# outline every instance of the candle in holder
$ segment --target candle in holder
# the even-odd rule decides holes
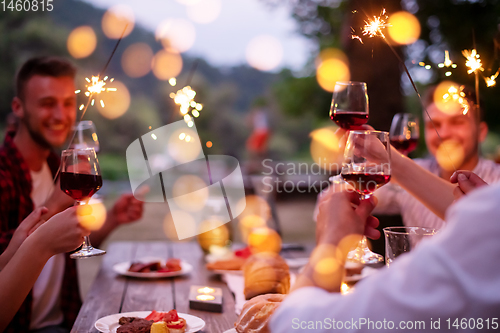
[[[214,312],[222,313],[222,289],[218,288],[214,288],[206,286],[191,286],[190,291],[189,299],[190,309],[200,310]]]

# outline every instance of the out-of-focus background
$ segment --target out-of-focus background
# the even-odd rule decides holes
[[[37,55],[59,55],[70,59],[80,68],[76,86],[84,92],[87,78],[98,74],[104,67],[125,27],[125,33],[104,74],[111,78],[106,85],[118,91],[100,93],[94,106],[89,107],[83,119],[94,121],[101,146],[99,159],[106,184],[100,192],[108,206],[121,192],[130,191],[125,158],[126,147],[137,138],[153,129],[184,117],[174,99],[179,90],[188,85],[196,92],[195,102],[200,104],[199,117],[193,118],[206,154],[234,155],[240,162],[245,176],[263,174],[262,159],[270,159],[273,173],[282,181],[270,200],[271,218],[281,225],[285,241],[314,240],[313,210],[317,192],[325,183],[300,188],[299,181],[321,181],[336,173],[335,169],[311,169],[312,163],[327,165],[336,161],[341,153],[333,135],[336,128],[328,116],[334,82],[350,80],[367,82],[370,105],[369,124],[380,130],[389,130],[393,115],[400,112],[410,112],[422,117],[422,107],[405,72],[404,63],[421,93],[430,85],[445,79],[474,86],[474,74],[468,74],[462,51],[474,49],[480,54],[484,70],[480,74],[479,88],[490,133],[482,148],[484,154],[493,159],[498,159],[500,115],[497,109],[499,91],[496,85],[488,86],[485,78],[497,78],[500,61],[500,2],[495,0],[288,0],[52,0],[52,9],[18,10],[17,3],[26,6],[36,1],[2,1],[0,28],[0,136],[4,136],[14,90],[13,81],[17,68],[30,57]],[[108,241],[123,239],[164,239],[162,223],[169,210],[164,205],[148,204],[144,220],[116,231]],[[387,11],[389,27],[383,29],[384,36],[366,37],[360,28],[375,17],[386,18],[383,9]],[[97,265],[80,262],[84,294]],[[421,142],[412,157],[425,156],[425,145],[421,135]],[[86,103],[86,95],[79,93],[79,105]],[[248,192],[259,192],[248,180]],[[446,54],[455,66],[448,66]]]

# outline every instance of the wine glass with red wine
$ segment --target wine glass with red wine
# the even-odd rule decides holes
[[[368,120],[369,110],[368,103],[367,86],[365,82],[347,81],[349,82],[336,82],[333,93],[330,111],[330,118],[340,127],[346,130],[360,129],[362,125],[366,124]]]
[[[378,131],[356,131],[349,132],[344,155],[344,160],[341,173],[342,177],[350,186],[354,190],[360,195],[360,199],[363,200],[370,198],[374,191],[389,182],[391,177],[390,152],[389,133]],[[374,264],[383,262],[383,256],[373,252],[368,248],[365,236],[359,243],[357,248],[349,253],[348,258],[349,261],[365,264]]]
[[[419,137],[419,124],[418,119],[415,115],[408,113],[397,113],[393,118],[390,130],[390,142],[392,146],[398,150],[401,154],[407,155],[414,150],[417,146],[418,141]]]
[[[61,190],[71,197],[80,204],[88,204],[89,199],[102,187],[102,178],[96,154],[94,148],[87,148],[83,149],[70,149],[62,151],[61,165],[60,182]],[[70,255],[71,259],[86,258],[105,254],[105,251],[92,247],[88,236],[85,236],[83,245],[79,251],[75,252]]]

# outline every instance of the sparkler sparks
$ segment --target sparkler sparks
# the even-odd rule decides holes
[[[88,91],[85,91],[85,96],[89,97],[95,95],[97,95],[103,92],[117,91],[117,89],[115,88],[105,88],[106,82],[104,82],[108,80],[108,76],[105,76],[103,80],[99,80],[99,76],[91,76],[93,77],[91,79],[87,78],[84,79],[90,84],[86,85]],[[104,101],[100,99],[100,104],[104,109]],[[95,102],[95,98],[92,98],[91,103],[92,107],[93,106]],[[86,105],[82,104],[79,109],[83,110],[85,106]],[[77,94],[81,92],[81,90],[78,90],[74,92]],[[111,82],[115,79],[111,79],[110,82]]]
[[[477,52],[475,48],[471,50],[463,50],[462,52],[463,56],[467,59],[465,65],[469,68],[467,72],[469,74],[479,71],[484,71],[480,58],[480,56]]]
[[[496,85],[496,79],[498,76],[500,72],[500,67],[495,74],[490,76],[491,77],[485,77],[485,80],[487,87],[492,87]]]
[[[382,37],[384,39],[386,38],[382,30],[390,26],[390,24],[386,22],[388,16],[385,9],[383,9],[379,17],[373,15],[373,19],[365,20],[365,24],[362,30],[362,34],[371,38],[378,36]],[[353,39],[357,39],[363,44],[362,38],[358,36],[353,33],[351,37]],[[351,30],[354,32],[354,29]]]
[[[464,86],[460,86],[459,90],[454,86],[450,86],[450,87],[447,92],[442,97],[443,102],[449,102],[451,101],[459,103],[463,108],[462,113],[464,115],[466,115],[470,109],[469,102],[465,99],[466,95],[464,91],[463,92]]]
[[[186,86],[175,93],[171,93],[170,97],[174,100],[175,104],[180,105],[180,112],[188,126],[191,127],[194,125],[193,118],[191,117],[198,117],[203,107],[202,104],[198,103],[194,100],[196,93],[190,86]]]

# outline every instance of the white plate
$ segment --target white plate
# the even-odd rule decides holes
[[[148,316],[152,311],[137,311],[135,312],[131,312],[114,314],[98,319],[95,324],[95,328],[101,332],[106,333],[116,333],[117,328],[120,326],[118,322],[121,317],[137,317],[144,318]],[[198,317],[191,315],[182,313],[178,313],[179,317],[184,318],[186,321],[187,326],[186,333],[192,333],[197,332],[205,327],[205,321]]]
[[[181,261],[181,270],[173,272],[130,272],[129,269],[132,262],[124,262],[113,265],[113,270],[117,273],[125,276],[141,278],[162,278],[173,277],[183,275],[188,273],[193,270],[193,266],[185,261]],[[159,261],[164,266],[166,261],[160,258],[150,257],[145,257],[133,262],[138,262],[145,263]]]

